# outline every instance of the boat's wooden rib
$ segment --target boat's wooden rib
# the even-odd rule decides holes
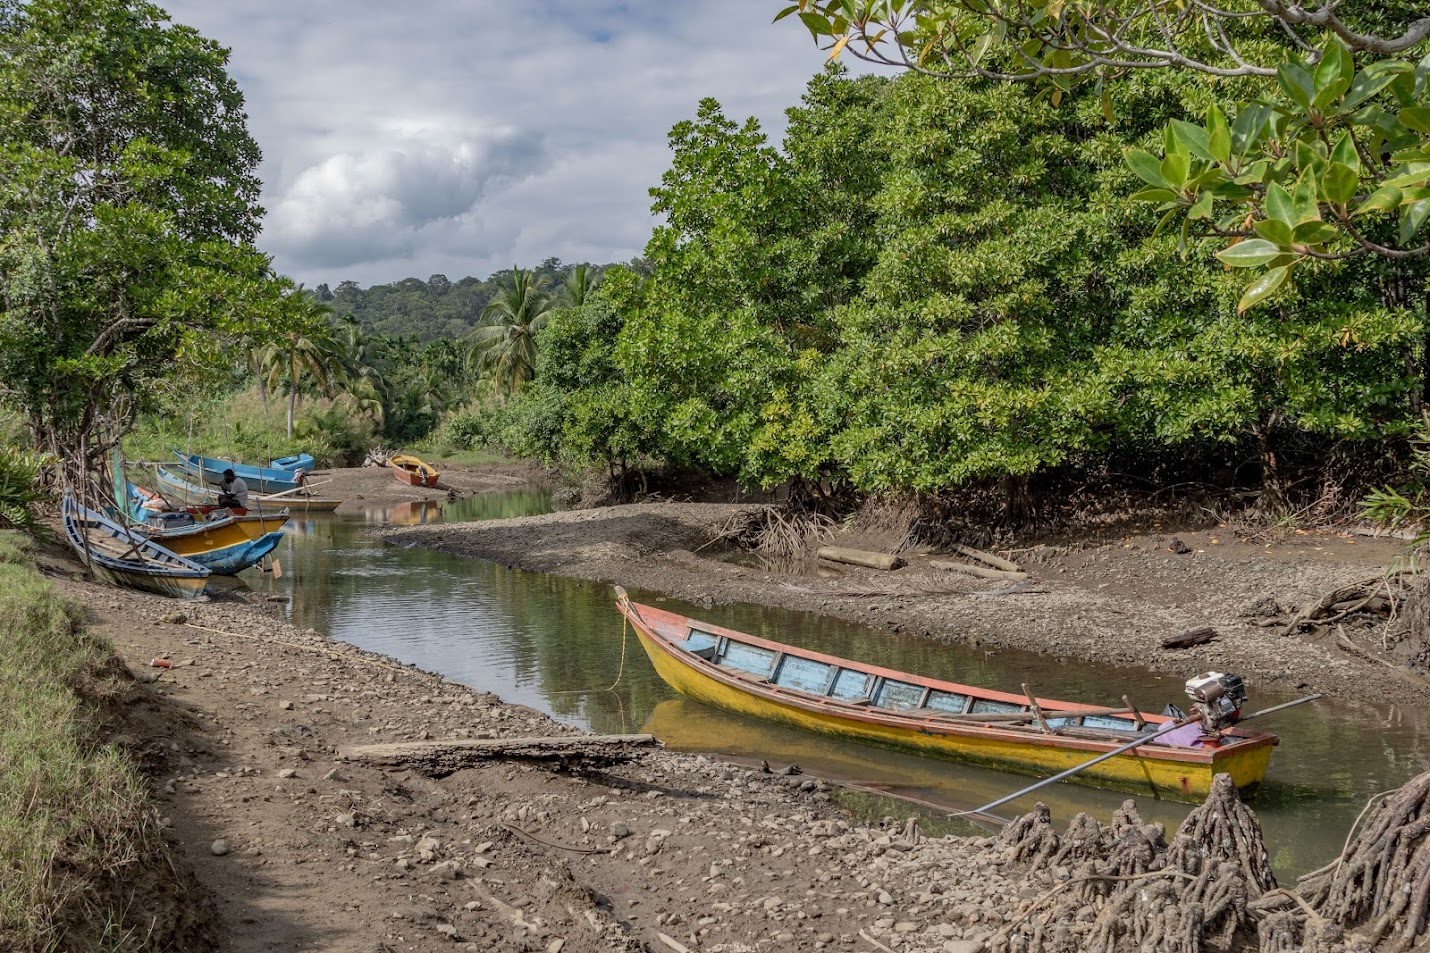
[[[183,557],[83,506],[67,495],[62,506],[62,518],[67,539],[92,568],[97,576],[113,585],[184,599],[196,598],[205,590],[211,571]]]
[[[619,589],[617,606],[631,624],[658,674],[681,694],[721,708],[842,737],[910,749],[923,754],[992,765],[1026,773],[1052,774],[1084,763],[1168,722],[1170,718],[1121,707],[1093,706],[942,681],[830,656],[727,629],[629,600]],[[1271,734],[1232,727],[1205,738],[1179,738],[1182,729],[1092,767],[1076,777],[1080,782],[1186,800],[1204,798],[1216,773],[1228,773],[1240,789],[1262,781],[1277,737]]]

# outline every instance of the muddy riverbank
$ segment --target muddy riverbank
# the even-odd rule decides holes
[[[926,838],[902,816],[871,826],[839,808],[819,778],[751,769],[655,748],[614,766],[560,770],[518,760],[492,762],[436,778],[414,769],[372,766],[340,757],[345,746],[409,740],[574,735],[575,730],[534,711],[280,622],[254,594],[237,593],[200,605],[100,587],[51,563],[63,591],[87,606],[90,625],[109,638],[141,682],[132,693],[126,731],[118,738],[150,772],[165,838],[194,869],[217,912],[222,949],[364,951],[451,949],[533,951],[669,950],[662,934],[694,951],[862,949],[861,931],[900,951],[972,951],[1000,925],[1030,888],[1016,863],[985,838]]]
[[[509,520],[388,528],[379,535],[397,545],[417,545],[533,570],[619,584],[709,605],[740,601],[821,613],[919,637],[996,648],[1013,648],[1113,665],[1135,665],[1182,677],[1211,669],[1238,671],[1255,685],[1376,702],[1403,701],[1430,696],[1430,681],[1394,669],[1373,639],[1361,639],[1350,652],[1339,637],[1356,631],[1318,628],[1286,633],[1294,611],[1340,585],[1383,572],[1406,555],[1405,542],[1329,530],[1289,531],[1246,538],[1225,527],[1131,534],[1068,546],[1032,546],[1012,553],[1032,578],[1018,587],[929,568],[930,553],[913,554],[907,567],[891,572],[832,565],[793,573],[732,555],[732,546],[719,538],[742,505],[662,502],[569,511]],[[1216,629],[1216,641],[1188,649],[1163,649],[1163,639],[1205,625]]]

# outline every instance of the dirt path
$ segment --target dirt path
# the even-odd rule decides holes
[[[908,567],[890,573],[844,566],[801,577],[723,558],[722,544],[711,545],[741,505],[664,502],[562,512],[511,520],[385,529],[384,538],[541,571],[625,585],[707,604],[741,601],[816,612],[916,636],[1146,668],[1182,677],[1212,669],[1237,671],[1257,686],[1320,692],[1371,701],[1430,696],[1430,682],[1379,662],[1374,638],[1363,655],[1343,650],[1331,630],[1282,635],[1293,610],[1341,584],[1375,575],[1406,555],[1404,542],[1325,531],[1288,533],[1274,539],[1240,539],[1227,528],[1127,536],[1077,547],[1036,547],[1013,554],[1031,574],[1030,582],[1009,593],[1007,585],[929,568],[929,554],[915,555]],[[1162,639],[1208,624],[1218,632],[1218,640],[1189,650],[1163,650]]]

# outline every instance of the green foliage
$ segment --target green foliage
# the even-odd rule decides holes
[[[188,28],[175,26],[152,4],[117,0],[3,0],[0,4],[0,236],[0,375],[6,401],[26,414],[37,446],[65,461],[66,479],[74,480],[126,431],[137,413],[151,407],[156,386],[183,361],[197,360],[216,332],[240,329],[258,312],[268,263],[250,244],[258,228],[258,149],[246,131],[241,93],[224,70],[228,53]]]
[[[483,309],[477,326],[467,337],[469,363],[475,368],[491,394],[510,396],[516,394],[535,374],[537,355],[536,336],[545,325],[556,303],[549,291],[548,281],[544,276],[513,266],[495,296]]]
[[[261,464],[276,458],[304,452],[312,453],[320,467],[338,466],[362,457],[374,442],[371,423],[341,397],[334,400],[316,398],[305,404],[295,423],[294,437],[286,436],[286,408],[263,400],[255,387],[233,393],[220,393],[198,400],[169,397],[159,412],[143,417],[124,443],[126,459],[136,462],[171,462],[173,450]]]
[[[63,599],[30,565],[21,539],[12,533],[0,533],[0,626],[7,633],[0,646],[0,766],[0,858],[4,858],[5,876],[0,878],[0,948],[16,949],[96,948],[105,924],[131,928],[130,911],[96,908],[94,898],[107,878],[123,878],[148,851],[156,834],[145,782],[117,749],[102,742],[88,704],[113,689],[110,645],[82,628],[80,607]]]
[[[1215,260],[1216,242],[1161,230],[1145,205],[1130,199],[1138,174],[1123,152],[1163,142],[1165,125],[1192,105],[1207,109],[1205,90],[1175,73],[1142,72],[1126,81],[1141,109],[1111,127],[1093,89],[1070,89],[1058,110],[1042,109],[1032,88],[918,76],[848,79],[832,71],[814,79],[779,151],[769,147],[754,123],[734,124],[709,100],[672,132],[672,166],[652,194],[663,221],[647,248],[648,277],[613,271],[594,306],[560,312],[537,338],[542,354],[524,413],[544,457],[612,465],[648,457],[769,487],[785,481],[852,485],[863,492],[935,492],[1115,458],[1153,460],[1222,443],[1260,458],[1267,481],[1279,486],[1278,448],[1287,437],[1356,442],[1402,431],[1424,381],[1424,282],[1417,266],[1372,255],[1341,263],[1310,261],[1261,308],[1240,315],[1241,277]],[[1212,116],[1204,148],[1218,150],[1237,134]],[[510,414],[482,427],[511,448]]]
[[[0,443],[0,526],[25,532],[31,535],[47,535],[48,531],[37,515],[37,506],[52,499],[42,484],[45,467],[55,461],[41,454],[23,451]]]
[[[441,274],[433,275],[426,281],[414,278],[363,288],[353,281],[344,281],[332,292],[327,285],[319,285],[314,293],[340,317],[351,316],[360,322],[365,331],[391,338],[402,338],[423,345],[442,340],[460,340],[473,330],[482,311],[499,293],[508,276],[502,271],[483,279],[469,276],[453,282]],[[585,263],[573,265],[551,258],[530,270],[552,288],[583,284],[587,293],[599,283],[600,277],[611,266]],[[568,297],[564,304],[580,304],[578,300]],[[581,292],[576,286],[566,293]]]
[[[1238,303],[1239,312],[1272,300],[1317,261],[1338,261],[1349,257],[1426,258],[1430,248],[1430,56],[1423,56],[1430,24],[1421,5],[1400,0],[1345,9],[1251,2],[1178,8],[1172,17],[1161,0],[1136,0],[1117,6],[1074,0],[1011,0],[1005,3],[862,0],[802,0],[779,11],[776,21],[794,13],[817,41],[828,40],[832,59],[845,53],[942,77],[972,77],[1040,83],[1054,107],[1080,84],[1092,84],[1110,124],[1115,116],[1110,81],[1145,71],[1175,70],[1203,78],[1207,88],[1232,76],[1246,80],[1217,94],[1236,97],[1235,104],[1207,103],[1200,123],[1172,117],[1158,147],[1129,149],[1125,161],[1145,184],[1135,198],[1158,205],[1164,226],[1180,221],[1184,248],[1193,226],[1232,240],[1219,256],[1227,266],[1251,271]]]

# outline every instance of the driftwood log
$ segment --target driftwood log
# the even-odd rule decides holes
[[[1219,634],[1212,626],[1202,626],[1187,631],[1179,635],[1163,640],[1160,645],[1165,649],[1182,649],[1209,643],[1219,638]]]
[[[1021,571],[1011,571],[989,568],[966,563],[942,560],[929,560],[929,566],[936,569],[957,572],[982,578],[1015,581],[1021,581],[1028,579],[1028,574]]]
[[[907,564],[900,556],[846,548],[825,546],[817,549],[817,556],[822,559],[886,571],[898,569]]]
[[[1020,573],[1024,570],[1019,564],[986,552],[959,544],[954,544],[952,547],[955,551],[964,556],[1005,572]]]
[[[550,760],[598,765],[612,764],[630,760],[637,753],[634,749],[659,744],[655,736],[648,734],[626,734],[622,735],[591,735],[545,736],[492,739],[458,739],[439,741],[417,741],[351,746],[340,749],[339,754],[346,759],[379,765],[411,767],[431,776],[440,777],[485,760]]]

